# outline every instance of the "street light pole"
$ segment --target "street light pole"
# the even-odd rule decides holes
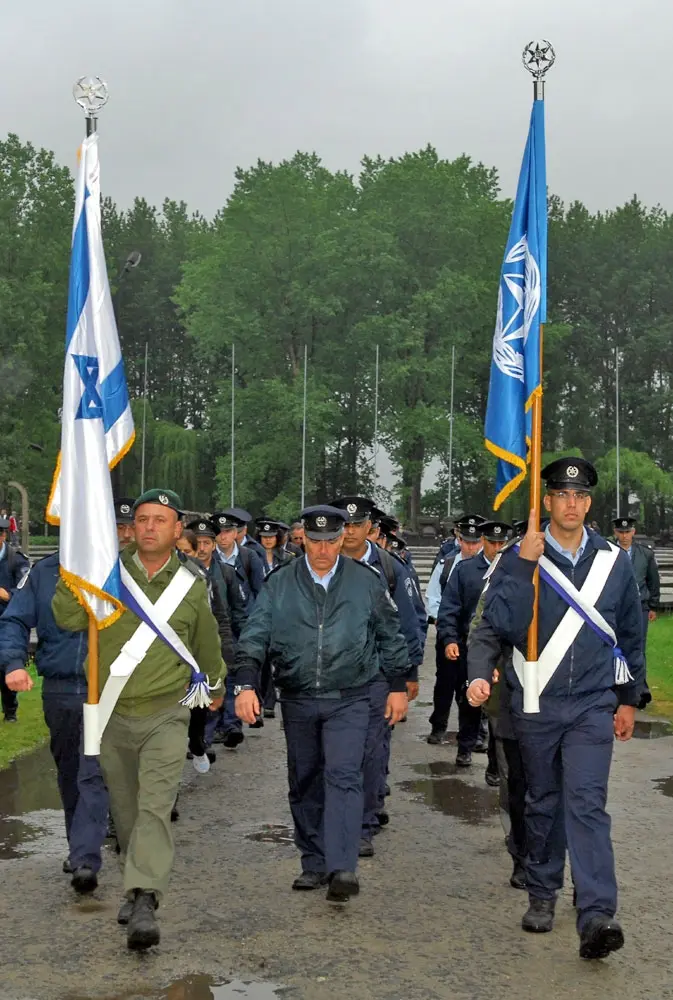
[[[448,476],[447,518],[451,518],[452,500],[452,471],[453,449],[454,402],[455,359],[455,344],[452,348],[452,360],[450,390],[450,416],[449,439]]]

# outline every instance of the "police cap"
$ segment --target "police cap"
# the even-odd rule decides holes
[[[405,540],[396,534],[391,532],[387,537],[388,537],[390,548],[395,551],[401,552],[405,550],[407,546]]]
[[[548,489],[559,489],[571,487],[587,492],[597,484],[598,478],[595,468],[591,463],[580,457],[571,456],[558,459],[550,463],[542,470],[541,475]]]
[[[259,518],[255,521],[257,532],[260,536],[276,536],[282,527],[281,522],[276,521],[268,518]]]
[[[375,506],[374,501],[369,498],[360,496],[345,496],[332,501],[330,505],[335,508],[341,509],[344,513],[346,522],[351,523],[361,523],[371,518]]]
[[[171,490],[158,488],[154,488],[146,491],[137,498],[133,504],[133,513],[135,514],[140,506],[146,504],[155,504],[166,507],[175,511],[179,518],[182,514],[182,506],[181,501],[177,493]]]
[[[512,526],[505,522],[493,521],[485,521],[480,525],[482,537],[489,541],[496,542],[506,541],[513,529]]]
[[[218,533],[224,530],[234,529],[237,530],[245,526],[250,518],[249,516],[244,518],[239,515],[248,513],[238,508],[232,508],[215,512],[211,516],[211,520],[215,526]]]
[[[391,515],[383,514],[380,519],[380,530],[388,537],[396,532],[400,528],[399,521]]]
[[[215,539],[217,534],[216,528],[210,520],[206,518],[201,518],[190,522],[186,526],[187,529],[192,531],[197,537],[207,537]]]
[[[114,499],[115,520],[118,525],[129,524],[133,523],[134,498],[123,497]]]
[[[484,523],[487,519],[482,516],[482,515],[474,513],[467,513],[462,515],[453,522],[456,527],[462,524],[473,525],[479,525]]]
[[[624,532],[629,531],[635,528],[636,519],[632,517],[621,517],[613,519],[612,523],[615,530]]]
[[[468,521],[459,521],[456,525],[457,530],[460,537],[468,541],[475,541],[482,537],[482,525],[483,521],[476,523],[472,517]]]
[[[527,518],[522,520],[515,520],[513,523],[513,533],[515,537],[523,536],[527,533],[528,527],[528,522]]]
[[[333,540],[341,536],[347,515],[345,511],[330,505],[318,505],[305,508],[301,513],[301,519],[307,538],[314,540]]]

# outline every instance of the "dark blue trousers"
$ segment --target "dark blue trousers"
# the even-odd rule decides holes
[[[369,686],[370,701],[363,770],[364,796],[364,806],[362,824],[362,838],[369,841],[380,826],[377,814],[383,809],[385,798],[385,788],[390,754],[391,728],[385,718],[385,709],[390,687],[384,675],[380,674]]]
[[[43,694],[43,708],[45,720],[50,732],[50,749],[57,768],[58,787],[64,810],[66,831],[69,847],[69,860],[73,869],[86,865],[96,872],[101,868],[101,849],[106,837],[109,804],[107,791],[97,757],[86,757],[82,752],[83,742],[82,696],[53,695]]]
[[[454,697],[458,710],[458,749],[462,752],[472,752],[479,738],[479,728],[482,716],[481,708],[476,708],[469,705],[465,694],[467,683],[467,660],[466,649],[462,647],[459,659],[454,661],[448,660],[444,654],[444,646],[437,635],[436,640],[436,677],[433,695],[433,711],[429,719],[432,730],[446,732],[451,708]]]
[[[290,806],[295,826],[295,842],[301,853],[302,870],[329,873],[340,870],[355,871],[357,866],[363,809],[363,784],[362,769],[369,716],[369,688],[341,698],[281,698],[281,705],[287,749]]]
[[[526,870],[530,896],[553,900],[562,886],[566,844],[569,853],[572,875],[577,892],[577,924],[579,932],[591,916],[599,914],[614,916],[617,906],[617,890],[613,852],[610,834],[611,822],[606,810],[608,781],[614,741],[613,717],[617,699],[612,691],[580,698],[541,698],[539,715],[527,715],[517,712],[514,717],[527,783],[525,818],[528,850]]]
[[[235,698],[233,692],[235,681],[233,675],[226,674],[225,683],[225,695],[224,702],[221,708],[214,712],[208,711],[208,718],[205,729],[205,741],[207,746],[211,745],[218,729],[225,734],[231,731],[242,731],[242,721],[236,717],[234,708]]]

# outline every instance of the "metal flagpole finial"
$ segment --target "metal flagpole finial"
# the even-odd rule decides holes
[[[544,100],[544,78],[553,65],[556,57],[554,49],[549,41],[543,39],[538,41],[532,41],[527,44],[522,53],[522,61],[525,68],[534,77],[534,87],[535,99]]]
[[[108,101],[109,93],[107,85],[102,78],[82,76],[73,84],[73,98],[84,112],[87,120],[87,135],[91,131],[95,131],[95,122],[100,111]]]

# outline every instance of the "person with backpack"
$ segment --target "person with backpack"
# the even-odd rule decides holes
[[[22,580],[29,571],[30,565],[28,558],[16,547],[11,544],[8,537],[10,529],[10,521],[6,517],[0,519],[0,617],[4,614],[13,594]],[[0,699],[2,707],[4,722],[11,723],[17,723],[18,698],[16,692],[9,689],[5,681],[4,673],[0,670]]]
[[[411,701],[418,695],[418,669],[423,657],[423,638],[413,604],[413,584],[408,572],[400,560],[367,539],[372,527],[373,500],[359,496],[345,496],[332,502],[331,506],[344,512],[345,520],[342,553],[355,560],[366,563],[378,573],[398,611],[401,631],[406,641],[408,654],[407,693]],[[384,807],[386,778],[390,753],[390,730],[385,717],[385,707],[391,686],[382,671],[370,684],[370,712],[363,767],[364,787],[364,805],[360,857],[371,857],[374,853],[372,838],[389,819]]]

